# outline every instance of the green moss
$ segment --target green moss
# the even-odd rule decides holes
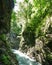
[[[2,58],[4,64],[6,65],[10,65],[11,64],[9,60],[9,56],[5,55],[3,55]]]
[[[48,60],[51,60],[52,62],[52,54],[48,54],[47,56]]]

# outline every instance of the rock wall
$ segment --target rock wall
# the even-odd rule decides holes
[[[18,65],[18,63],[15,57],[11,52],[10,50],[10,46],[9,42],[6,41],[7,35],[6,37],[6,33],[10,32],[10,28],[11,16],[12,10],[14,6],[14,1],[12,0],[0,0],[0,65]]]
[[[0,34],[4,33],[8,33],[10,29],[11,16],[12,10],[14,6],[14,1],[12,0],[0,0]]]

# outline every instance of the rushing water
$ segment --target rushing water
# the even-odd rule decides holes
[[[16,50],[12,49],[13,53],[16,54],[16,57],[19,63],[19,65],[42,65],[38,62],[36,62],[36,60],[30,58],[30,57],[18,50]]]

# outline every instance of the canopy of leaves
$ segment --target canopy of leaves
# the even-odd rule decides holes
[[[32,32],[38,36],[38,35],[43,35],[43,33],[41,32],[41,28],[44,22],[46,22],[46,17],[49,16],[51,17],[52,14],[52,7],[51,7],[52,1],[51,0],[48,1],[48,0],[33,0],[33,4],[29,5],[28,7],[29,8],[28,11],[30,10],[30,12],[28,12],[29,13],[31,12],[31,14],[29,15],[28,13],[27,16],[28,16],[28,18],[26,18],[30,20],[30,23],[27,23],[27,26],[26,29],[27,31],[30,31]],[[29,2],[26,3],[29,4]],[[32,7],[32,8],[31,8]],[[30,10],[31,9],[31,10]],[[42,34],[41,33],[42,33]]]

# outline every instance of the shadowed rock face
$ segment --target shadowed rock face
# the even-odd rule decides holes
[[[12,0],[0,0],[0,34],[9,32],[10,28],[11,15],[13,7],[14,7],[14,1]]]
[[[10,31],[10,27],[11,17],[12,10],[14,6],[14,1],[12,0],[0,0],[0,65],[18,65],[18,61],[17,63],[15,56],[11,53],[10,49],[10,45],[8,41],[8,44],[6,40],[6,35],[4,35]]]

